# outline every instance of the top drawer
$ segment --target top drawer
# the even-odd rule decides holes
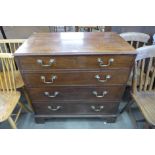
[[[18,57],[18,60],[20,64],[21,69],[24,70],[52,70],[59,69],[57,70],[72,69],[108,69],[127,68],[131,67],[134,59],[134,56],[132,55],[98,55],[92,56],[88,55],[90,56],[24,56]]]

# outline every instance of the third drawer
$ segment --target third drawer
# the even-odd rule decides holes
[[[28,90],[30,97],[32,101],[55,101],[74,100],[88,100],[93,101],[91,100],[97,101],[110,100],[115,101],[119,101],[121,98],[124,91],[124,86],[106,86],[104,87],[60,87],[42,88],[28,88]]]

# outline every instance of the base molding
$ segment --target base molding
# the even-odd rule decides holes
[[[115,123],[116,121],[117,115],[35,115],[35,122],[39,124],[41,124],[45,123],[46,120],[54,118],[99,118],[103,119],[103,122],[110,123]]]

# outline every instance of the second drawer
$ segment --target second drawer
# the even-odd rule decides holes
[[[92,100],[96,101],[96,100],[100,101],[105,100],[115,100],[119,101],[121,99],[123,91],[124,91],[124,86],[107,86],[103,87],[60,87],[42,88],[29,88],[28,90],[30,97],[32,101],[52,101],[77,100]]]
[[[111,84],[117,85],[122,84],[126,84],[126,83],[128,79],[129,71],[131,70],[106,70],[101,72],[99,71],[95,71],[87,72],[89,71],[81,72],[59,72],[41,73],[29,73],[23,74],[23,76],[25,80],[26,85],[30,87],[43,87],[58,86],[76,85],[99,85],[97,86],[106,85],[113,85]]]

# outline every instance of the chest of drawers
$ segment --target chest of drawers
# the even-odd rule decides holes
[[[16,62],[21,72],[23,79],[34,109],[36,122],[44,122],[45,119],[57,117],[100,117],[104,119],[104,121],[113,122],[116,120],[119,103],[123,94],[135,57],[135,50],[120,37],[116,34],[111,32],[103,33],[96,32],[78,33],[67,32],[65,33],[37,33],[32,35],[15,53]]]

